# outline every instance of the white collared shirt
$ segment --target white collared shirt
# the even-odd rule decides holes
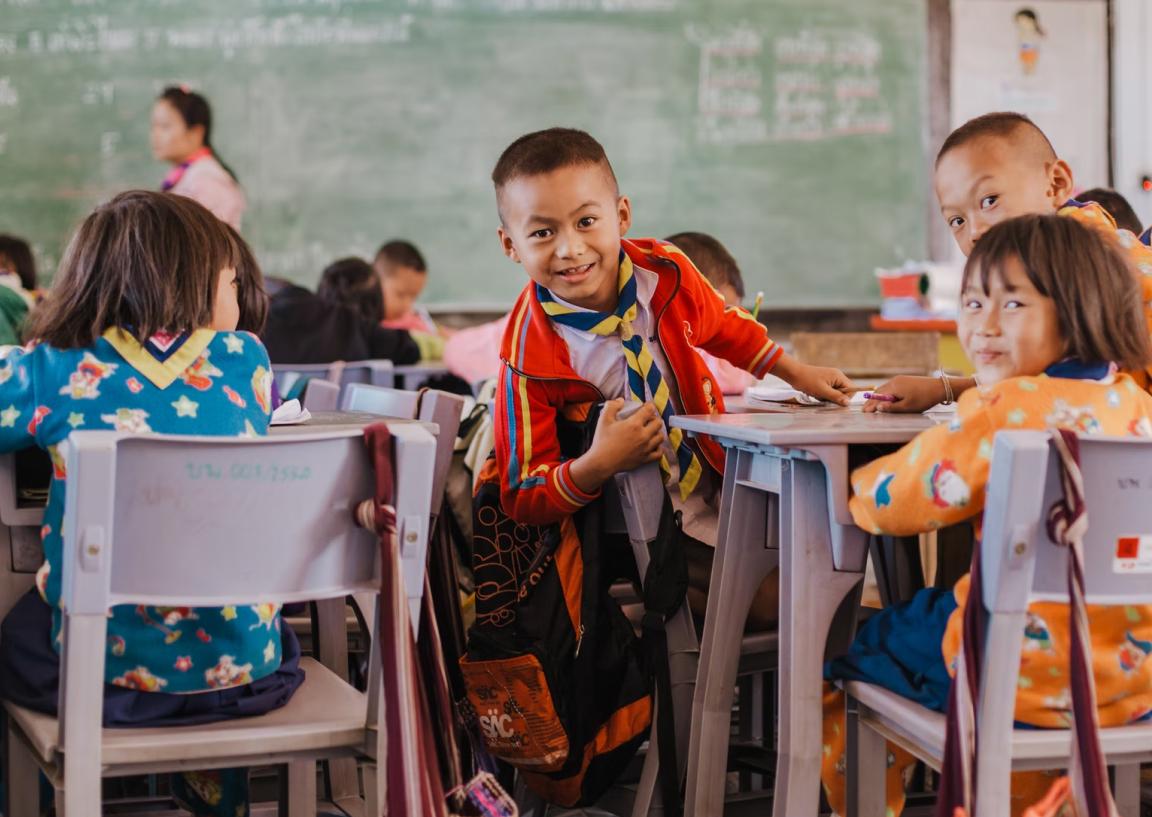
[[[583,378],[599,388],[606,400],[618,398],[633,399],[628,387],[628,368],[623,348],[617,336],[598,335],[551,320],[551,324],[568,346],[571,367]],[[682,513],[683,529],[691,536],[710,546],[716,545],[718,517],[716,504],[717,494],[710,470],[700,455],[703,472],[696,489],[686,501],[681,501],[677,486],[679,470],[675,452],[666,440],[664,453],[673,470],[666,483],[675,508]],[[634,331],[643,335],[654,362],[668,387],[674,411],[679,412],[683,410],[674,374],[656,335],[656,323],[651,304],[659,279],[656,273],[633,266],[637,289],[637,315],[632,324]],[[593,311],[567,302],[553,294],[553,300],[569,309],[579,312]],[[645,399],[652,400],[651,391],[645,383]]]

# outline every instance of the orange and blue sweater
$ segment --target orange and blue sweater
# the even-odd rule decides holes
[[[501,363],[495,412],[496,458],[500,476],[502,508],[512,519],[524,524],[549,524],[569,517],[599,495],[582,491],[570,476],[571,461],[562,458],[557,430],[557,416],[582,419],[592,403],[603,401],[606,396],[572,367],[568,348],[537,300],[535,284],[528,284],[512,309],[501,347]],[[695,347],[727,360],[759,377],[770,371],[783,353],[781,347],[769,338],[765,328],[740,307],[728,307],[687,256],[671,244],[653,239],[624,239],[620,247],[635,266],[656,273],[659,280],[650,305],[656,322],[656,336],[674,376],[680,406],[685,414],[723,413],[722,390]],[[702,438],[694,441],[710,467],[722,473],[725,453],[714,441]],[[606,336],[603,342],[617,342]]]
[[[1066,428],[1081,434],[1152,437],[1152,398],[1126,373],[1108,382],[1041,376],[1011,378],[984,390],[972,389],[961,395],[953,421],[921,433],[902,449],[853,471],[850,509],[857,526],[876,534],[909,535],[936,529],[970,519],[980,525],[990,471],[994,435],[1000,430]],[[1152,606],[1088,606],[1100,724],[1114,727],[1139,720],[1152,712],[1152,651]],[[1071,709],[1068,673],[1070,643],[1067,605],[1049,602],[1030,603],[1023,641],[1016,702],[1016,720],[1040,727],[1066,728]],[[940,648],[951,673],[961,644],[963,616],[970,586],[967,574],[953,588],[958,608],[952,613]]]

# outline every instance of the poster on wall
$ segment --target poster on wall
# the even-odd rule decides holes
[[[1071,164],[1077,189],[1108,185],[1108,58],[1107,9],[1105,0],[952,0],[952,127],[989,111],[1016,111],[1028,115],[1049,136],[1059,156]]]

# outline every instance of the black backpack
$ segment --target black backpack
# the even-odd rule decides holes
[[[611,566],[623,556],[635,572],[628,540],[604,535],[602,498],[594,501],[570,518],[549,526],[519,525],[501,510],[499,478],[492,456],[482,470],[474,500],[474,569],[476,586],[476,623],[469,633],[467,654],[459,661],[467,690],[466,713],[490,753],[517,768],[527,786],[550,803],[569,807],[593,804],[617,779],[648,735],[653,709],[653,680],[660,668],[667,679],[667,656],[663,641],[663,621],[681,605],[687,588],[687,570],[678,524],[666,495],[658,538],[650,546],[652,559],[644,581],[646,650],[608,589],[619,572]],[[595,409],[584,424],[559,423],[562,450],[571,458],[586,450],[598,416]],[[672,727],[663,723],[672,706],[661,705],[661,769],[670,762],[664,796],[679,801]]]

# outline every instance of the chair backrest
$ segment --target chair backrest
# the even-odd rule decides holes
[[[302,407],[312,412],[331,412],[337,409],[340,397],[340,386],[335,382],[323,379],[312,379],[307,383],[301,403]]]
[[[426,390],[418,392],[359,384],[351,384],[345,388],[340,407],[342,411],[360,411],[388,417],[415,419],[436,424],[438,428],[432,494],[434,498],[432,509],[434,517],[439,512],[439,499],[443,494],[460,424],[467,399],[463,396],[437,390]]]
[[[939,335],[934,332],[856,333],[823,333],[795,332],[790,336],[795,357],[805,363],[839,367],[848,377],[889,377],[899,375],[927,375],[939,368]]]
[[[365,383],[382,386],[392,386],[394,382],[394,364],[388,360],[366,360],[362,361],[337,361],[332,363],[304,364],[273,363],[274,376],[281,395],[288,394],[298,379],[302,377],[325,379],[345,386],[351,383]]]
[[[356,411],[376,414],[381,416],[412,419],[416,417],[420,397],[419,392],[357,383],[353,383],[345,387],[341,397],[339,407],[341,411]]]
[[[1000,432],[995,439],[984,517],[982,552],[985,605],[993,612],[1023,612],[1030,600],[1067,601],[1067,551],[1049,541],[1046,523],[1049,508],[1062,497],[1057,456],[1051,449],[1050,434],[1039,431]],[[1152,514],[1148,513],[1152,495],[1152,440],[1129,437],[1081,436],[1080,451],[1088,524],[1084,541],[1084,572],[1086,599],[1090,604],[1152,604]]]
[[[618,473],[615,477],[616,491],[604,491],[606,527],[611,532],[627,532],[630,542],[646,544],[657,538],[665,491],[658,463],[649,463],[631,471]]]
[[[63,599],[68,614],[101,614],[115,604],[202,606],[323,599],[378,589],[379,576],[374,535],[358,527],[353,514],[359,503],[373,495],[374,477],[359,429],[303,435],[288,435],[251,439],[125,434],[105,431],[73,432],[67,444],[67,493],[63,528],[65,561]],[[426,548],[434,440],[421,424],[401,423],[393,427],[396,444],[396,504],[402,553]]]
[[[463,413],[468,401],[464,396],[438,390],[425,390],[420,393],[420,402],[416,419],[426,422],[435,423],[438,427],[432,495],[433,499],[433,515],[439,514],[440,506],[440,499],[444,494]]]

